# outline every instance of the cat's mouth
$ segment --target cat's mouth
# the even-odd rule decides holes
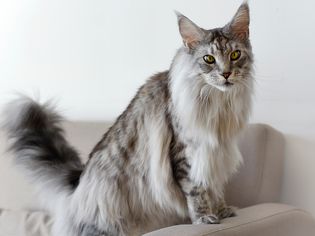
[[[215,87],[220,90],[224,92],[232,89],[232,86],[235,84],[228,81],[224,81],[226,82],[215,85],[212,85]]]
[[[232,83],[228,81],[227,81],[223,84],[227,87],[234,85],[232,84],[234,83]]]

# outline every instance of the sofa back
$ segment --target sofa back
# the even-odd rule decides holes
[[[249,126],[239,138],[239,146],[244,158],[244,164],[236,175],[231,180],[227,187],[226,196],[229,203],[239,207],[243,207],[263,202],[275,202],[279,200],[284,152],[284,145],[283,136],[277,131],[267,125],[255,124]],[[11,155],[5,151],[7,145],[4,135],[0,131],[0,208],[9,209],[39,209],[38,199],[33,187],[27,181],[24,176],[20,174],[18,169],[12,166],[12,160]],[[83,161],[86,161],[89,153],[94,146],[100,139],[110,125],[109,123],[81,122],[65,122],[66,137],[69,141],[80,153]]]

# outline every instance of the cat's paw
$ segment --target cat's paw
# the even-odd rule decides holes
[[[194,224],[219,224],[220,222],[219,218],[216,215],[212,214],[210,215],[206,215],[201,217],[197,220],[192,223]]]
[[[223,219],[225,218],[232,217],[236,216],[236,208],[232,206],[226,206],[224,207],[220,209],[219,209],[218,213],[219,219]]]

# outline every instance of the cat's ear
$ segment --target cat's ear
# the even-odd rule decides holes
[[[185,46],[191,49],[195,48],[204,38],[205,34],[204,30],[199,27],[189,19],[180,13],[176,11],[175,10],[176,16],[177,14],[179,30],[183,40]]]
[[[247,2],[244,2],[239,8],[231,21],[223,28],[225,33],[226,33],[236,39],[244,41],[248,39],[249,37],[249,28],[250,18],[249,11],[249,7]]]

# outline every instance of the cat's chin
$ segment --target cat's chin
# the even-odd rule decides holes
[[[220,85],[211,85],[214,87],[219,90],[223,92],[226,92],[232,90],[235,85],[232,83],[228,83],[230,82]]]

